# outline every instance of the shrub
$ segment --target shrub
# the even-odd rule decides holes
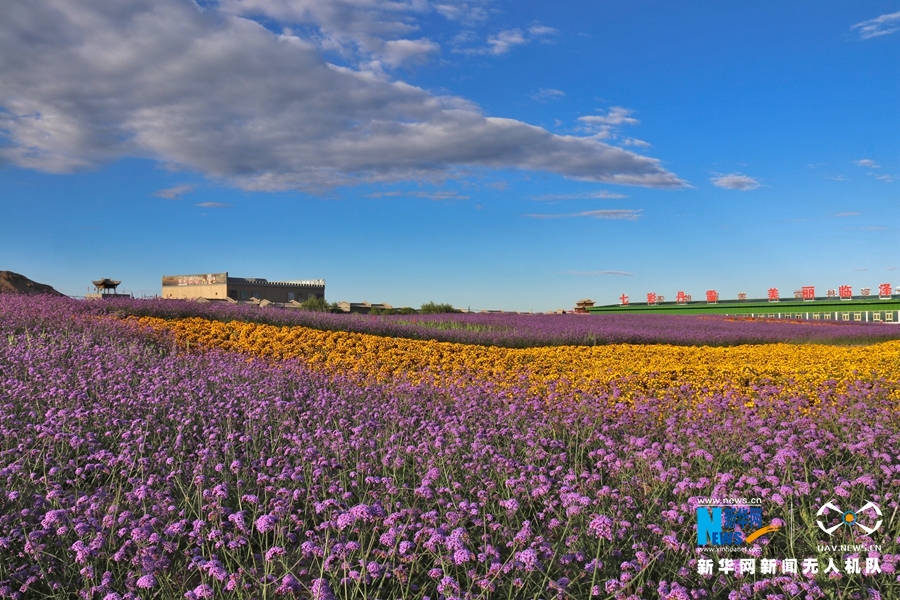
[[[451,305],[446,303],[442,304],[437,304],[433,302],[424,303],[419,310],[419,313],[424,314],[453,313],[460,312]]]

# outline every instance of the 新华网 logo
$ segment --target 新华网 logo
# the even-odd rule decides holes
[[[761,506],[698,506],[697,511],[697,540],[698,546],[710,545],[714,546],[737,545],[750,543],[763,535],[777,531],[781,526],[771,524],[763,527],[763,515]]]

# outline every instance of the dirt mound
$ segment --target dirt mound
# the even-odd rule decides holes
[[[62,294],[49,285],[35,282],[20,274],[9,271],[0,271],[0,293],[37,294],[50,294],[62,296]]]

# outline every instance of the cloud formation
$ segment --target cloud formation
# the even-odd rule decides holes
[[[607,190],[600,190],[600,191],[570,194],[551,194],[535,196],[530,199],[534,200],[545,201],[568,200],[593,199],[620,199],[629,197],[623,194],[611,192]]]
[[[580,124],[580,130],[590,135],[596,139],[615,139],[618,135],[619,128],[624,125],[636,125],[641,122],[630,115],[634,112],[630,109],[616,106],[610,108],[606,114],[582,116],[577,118]],[[627,138],[634,141],[630,144],[626,140],[625,145],[638,145],[645,144],[649,146],[646,142],[641,142],[632,138]]]
[[[196,206],[206,208],[221,208],[230,207],[230,204],[215,202],[204,202],[196,204]]]
[[[622,142],[624,146],[632,146],[644,148],[648,148],[652,146],[651,144],[645,141],[638,139],[629,137]]]
[[[871,168],[881,168],[874,160],[868,159],[862,159],[853,161],[851,162],[856,165]]]
[[[517,28],[501,31],[487,37],[487,45],[483,47],[458,49],[457,51],[468,54],[479,54],[502,55],[508,53],[513,47],[530,44],[534,41],[545,39],[559,32],[555,28],[538,25],[534,25],[525,30]]]
[[[540,102],[546,102],[550,100],[560,99],[566,95],[563,91],[550,88],[542,88],[536,92],[531,93],[529,97],[534,100]]]
[[[867,39],[890,34],[900,30],[900,11],[894,13],[886,14],[880,16],[851,26],[851,30],[858,29],[861,39]]]
[[[633,221],[641,218],[642,209],[603,209],[564,214],[528,214],[524,216],[531,218],[547,219],[585,217],[601,219],[620,220],[626,220]]]
[[[185,194],[190,192],[194,189],[194,185],[190,184],[183,185],[179,185],[157,191],[154,195],[158,197],[175,200],[179,199]]]
[[[712,177],[711,181],[715,186],[727,189],[734,190],[747,191],[754,190],[760,187],[760,183],[755,179],[751,177],[735,173],[731,174]]]
[[[407,13],[421,9],[419,0],[306,0],[290,3],[279,0],[222,0],[220,7],[199,8],[187,0],[100,0],[77,5],[57,0],[10,3],[0,21],[0,95],[0,157],[20,167],[59,173],[91,168],[124,156],[155,159],[172,168],[197,171],[247,189],[266,190],[292,189],[315,190],[363,182],[407,180],[434,181],[465,173],[470,168],[520,169],[549,172],[576,179],[663,188],[685,187],[685,182],[661,167],[658,160],[606,144],[595,138],[555,134],[518,120],[486,116],[465,98],[437,95],[392,78],[379,70],[334,65],[323,59],[323,48],[356,45],[381,61],[401,62],[434,49],[424,38],[393,45],[390,39],[416,30]],[[254,19],[264,17],[286,23],[316,23],[318,34],[302,37],[287,27],[278,35]],[[550,33],[537,25],[529,31],[530,40]]]

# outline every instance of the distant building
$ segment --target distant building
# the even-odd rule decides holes
[[[226,273],[162,276],[162,298],[197,300],[198,299],[263,303],[301,303],[314,298],[325,300],[325,279],[289,281],[270,281],[260,278],[244,278],[230,277]]]
[[[594,301],[587,299],[583,299],[576,302],[576,306],[573,313],[580,314],[584,314],[588,313],[590,308],[594,306]]]
[[[391,305],[383,303],[381,304],[374,304],[367,302],[354,303],[346,301],[337,302],[337,306],[341,311],[349,313],[357,313],[368,314],[372,309],[389,310],[393,308]]]

